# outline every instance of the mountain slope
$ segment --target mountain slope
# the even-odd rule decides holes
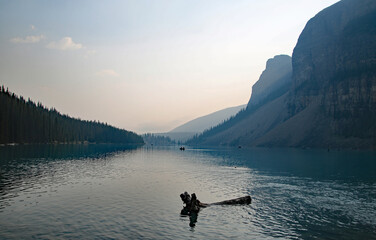
[[[328,132],[331,139],[327,144],[348,147],[352,144],[356,147],[366,147],[375,146],[376,98],[376,1],[368,0],[344,0],[322,11],[309,21],[299,38],[293,54],[293,86],[290,107],[291,114],[295,115],[308,108],[313,108],[317,103],[320,107],[318,114],[326,121],[327,125],[322,131]],[[323,135],[318,141],[328,141]]]
[[[356,148],[375,148],[376,144],[376,14],[376,1],[366,0],[344,0],[322,11],[309,21],[299,38],[293,54],[293,83],[289,104],[290,120],[263,138],[262,144],[270,144],[272,139],[278,138],[287,140],[286,134],[281,134],[283,129],[290,130],[300,126],[306,133],[304,138],[295,142],[287,141],[286,144],[293,146]],[[310,124],[298,119],[300,118],[309,120]]]
[[[235,115],[240,111],[246,107],[246,105],[239,105],[241,106],[232,107],[220,110],[210,114],[194,119],[186,123],[175,128],[169,132],[165,133],[159,133],[155,135],[158,135],[168,137],[176,141],[181,141],[183,142],[202,132],[215,126],[225,121],[231,117]]]
[[[255,140],[264,135],[267,131],[283,121],[286,110],[285,99],[286,101],[286,94],[269,102],[249,113],[246,111],[241,113],[231,120],[234,122],[225,128],[218,127],[220,131],[214,128],[193,139],[188,143],[195,144],[197,143],[207,145],[236,146],[244,145]]]
[[[233,124],[224,123],[228,126],[218,131],[210,131],[197,138],[191,143],[218,145],[237,145],[281,147],[350,148],[376,148],[376,1],[370,0],[343,0],[322,11],[309,21],[300,36],[292,56],[292,81],[288,92],[272,101],[263,103],[255,110],[249,112],[249,103],[247,113],[242,114],[242,118]]]
[[[228,145],[235,145],[253,140],[260,136],[273,126],[284,119],[277,115],[281,110],[286,108],[281,104],[286,102],[286,95],[291,85],[292,66],[291,57],[284,55],[278,55],[267,61],[266,68],[261,75],[259,79],[253,87],[252,95],[247,106],[246,110],[240,112],[234,117],[224,123],[205,132],[189,141],[188,144]]]
[[[192,120],[180,126],[179,126],[169,132],[189,132],[198,133],[217,125],[226,120],[232,116],[236,115],[240,110],[246,107],[246,105],[239,105],[241,106],[232,107],[220,110],[212,113]]]

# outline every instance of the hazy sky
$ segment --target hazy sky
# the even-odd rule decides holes
[[[54,107],[62,113],[88,120],[97,120],[140,133],[168,131],[185,122],[221,109],[248,103],[251,93],[251,88],[265,67],[266,60],[278,54],[291,55],[299,35],[308,20],[321,10],[339,0],[142,0],[124,1],[66,0],[62,1],[0,0],[0,82],[17,94],[41,102],[48,107]]]

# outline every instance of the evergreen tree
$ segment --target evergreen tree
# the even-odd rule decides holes
[[[19,97],[2,86],[0,90],[0,144],[13,143],[70,143],[81,142],[104,143],[144,144],[142,137],[134,133],[95,121],[84,121],[60,114],[55,108],[47,109],[39,102],[36,104],[29,99],[26,102],[23,97]]]

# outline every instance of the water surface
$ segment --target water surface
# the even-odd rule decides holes
[[[0,239],[171,239],[275,239],[376,239],[376,156],[375,152],[277,149],[188,149],[181,151],[177,148],[131,148],[115,145],[39,145],[35,146],[14,146],[0,147]],[[245,206],[212,206],[200,211],[195,228],[189,227],[189,218],[179,215],[183,205],[178,195],[184,191],[195,192],[202,202],[214,202],[248,195],[252,195],[252,204]]]

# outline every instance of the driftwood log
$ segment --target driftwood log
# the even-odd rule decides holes
[[[185,205],[181,211],[181,215],[189,216],[190,218],[190,227],[194,227],[197,220],[198,212],[199,212],[201,208],[203,208],[214,205],[246,205],[250,204],[252,200],[250,196],[241,197],[239,198],[212,203],[203,203],[197,199],[196,193],[192,193],[192,195],[188,194],[188,192],[183,192],[185,193],[180,194],[181,199]]]

